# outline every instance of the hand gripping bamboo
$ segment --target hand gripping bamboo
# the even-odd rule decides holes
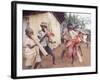
[[[40,50],[42,52],[44,56],[48,55],[48,54],[40,43],[39,40],[38,40],[33,36],[32,35],[32,40],[36,43]]]

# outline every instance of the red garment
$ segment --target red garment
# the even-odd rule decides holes
[[[54,36],[54,33],[50,32],[47,33],[49,37]]]
[[[79,44],[81,40],[79,35],[78,35],[73,39],[69,40],[65,46],[66,46],[67,50],[67,57],[71,58],[73,54],[74,57],[75,56],[77,52],[76,47],[77,45],[78,47],[78,43]]]
[[[79,44],[81,40],[78,34],[75,38],[67,42],[66,48],[67,47],[72,46],[72,47],[77,44]]]
[[[54,36],[54,33],[51,32],[47,32],[47,37],[48,35],[49,40],[51,40],[51,37]]]

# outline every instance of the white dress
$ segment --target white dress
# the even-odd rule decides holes
[[[35,63],[37,62],[41,62],[41,58],[39,52],[39,48],[40,47],[36,46],[33,48],[29,48],[28,44],[29,45],[31,46],[35,45],[35,42],[31,39],[29,37],[25,36],[23,43],[23,56],[25,60],[24,63],[25,66],[31,66]]]

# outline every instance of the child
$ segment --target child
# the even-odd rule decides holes
[[[37,44],[33,39],[34,34],[31,28],[29,27],[27,27],[25,31],[26,35],[26,36],[24,40],[24,44],[23,42],[24,46],[23,44],[24,53],[25,63],[24,64],[27,69],[31,68],[35,68],[34,69],[38,67],[40,65],[41,61],[41,59],[39,51],[39,46]],[[39,40],[35,37],[34,36],[35,40],[37,40],[37,41]],[[44,54],[47,55],[47,54],[48,53]],[[34,66],[33,67],[33,65],[34,65]]]
[[[54,34],[48,31],[47,27],[48,27],[47,23],[43,22],[40,24],[41,28],[41,29],[38,33],[38,38],[40,39],[40,43],[49,55],[51,55],[52,59],[52,63],[55,64],[55,56],[52,50],[49,45],[49,42],[52,35],[54,35]],[[40,52],[41,54],[41,51]],[[42,55],[41,56],[42,58]]]
[[[71,40],[67,42],[66,47],[68,50],[68,55],[71,59],[72,57],[72,64],[73,64],[75,56],[76,54],[78,57],[80,62],[82,62],[82,57],[80,56],[79,49],[80,44],[81,40],[81,35],[82,37],[81,32],[79,32],[78,35],[77,35]]]

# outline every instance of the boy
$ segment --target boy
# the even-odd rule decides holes
[[[42,30],[40,30],[38,34],[38,39],[39,37],[40,41],[41,44],[48,54],[50,54],[52,58],[52,63],[55,64],[55,56],[52,50],[49,46],[48,43],[49,45],[50,36],[54,34],[52,33],[50,33],[47,28],[47,23],[43,22],[40,24]],[[39,52],[41,53],[41,51]],[[42,56],[43,55],[41,55],[41,56]]]
[[[34,37],[34,35],[33,30],[29,27],[27,27],[25,31],[26,35],[25,39],[23,45],[24,43],[24,52],[25,64],[26,68],[34,68],[34,69],[38,67],[40,65],[41,61],[41,59],[39,51],[40,46],[38,45],[36,41],[40,42],[39,41],[38,38]],[[47,55],[47,53],[43,54],[46,55]],[[34,67],[33,65],[34,63]]]

